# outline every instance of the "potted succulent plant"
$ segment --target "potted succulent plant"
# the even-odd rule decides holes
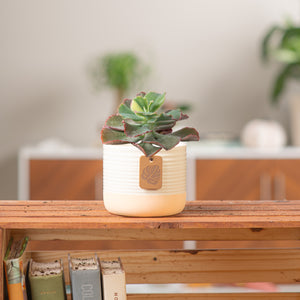
[[[261,47],[263,60],[266,61],[272,60],[279,63],[281,67],[278,73],[277,73],[272,87],[271,100],[273,104],[278,104],[279,100],[287,86],[288,82],[294,81],[298,83],[300,78],[300,27],[295,25],[291,21],[287,21],[285,25],[275,25],[268,30],[263,39]],[[292,138],[293,144],[300,146],[300,96],[298,95],[290,100],[291,124]]]
[[[107,210],[116,214],[131,216],[163,216],[176,214],[183,210],[186,200],[186,146],[185,141],[199,141],[199,134],[194,128],[186,127],[173,132],[176,122],[189,118],[178,109],[163,112],[159,111],[165,100],[165,95],[153,92],[145,93],[141,92],[132,100],[126,98],[119,107],[118,112],[108,118],[101,132],[101,137],[103,145],[103,194],[104,204]]]

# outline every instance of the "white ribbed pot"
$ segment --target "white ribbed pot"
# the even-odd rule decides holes
[[[109,212],[120,215],[140,217],[163,216],[175,215],[184,209],[186,201],[186,145],[181,143],[170,151],[161,150],[157,155],[162,157],[162,187],[157,190],[150,190],[142,189],[139,184],[140,175],[139,168],[140,157],[144,155],[141,151],[131,144],[119,145],[103,145],[103,198],[105,207]]]

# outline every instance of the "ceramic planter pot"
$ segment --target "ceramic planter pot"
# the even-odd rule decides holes
[[[103,145],[103,197],[105,208],[112,213],[127,216],[145,217],[158,216],[166,216],[176,214],[180,212],[184,209],[186,200],[186,145],[181,143],[170,151],[161,150],[156,156],[162,157],[162,184],[160,188],[155,190],[144,189],[140,187],[140,157],[144,155],[140,150],[130,144],[120,145]]]

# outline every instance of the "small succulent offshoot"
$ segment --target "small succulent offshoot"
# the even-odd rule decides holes
[[[145,156],[150,157],[156,154],[162,149],[169,150],[175,147],[181,141],[199,141],[199,134],[196,129],[190,127],[186,127],[173,132],[173,128],[177,121],[183,120],[189,117],[177,109],[159,113],[158,111],[165,101],[165,93],[163,94],[152,92],[147,93],[141,92],[133,99],[125,99],[118,109],[118,113],[113,115],[108,118],[101,132],[102,144],[124,144],[131,143],[143,152]]]

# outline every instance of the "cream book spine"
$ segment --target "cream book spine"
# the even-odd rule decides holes
[[[102,290],[103,300],[127,300],[126,291],[126,283],[125,272],[122,265],[120,258],[118,260],[100,261],[101,271],[102,286]]]

